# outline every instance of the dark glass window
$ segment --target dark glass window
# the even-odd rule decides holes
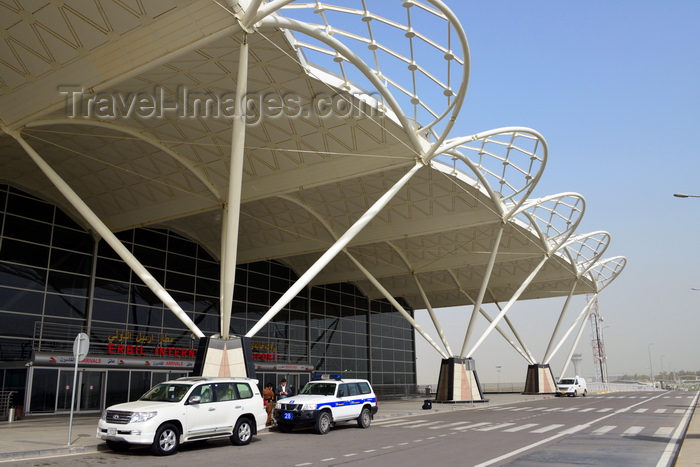
[[[152,230],[144,229],[136,229],[134,232],[134,243],[142,246],[146,246],[162,250],[167,250],[167,236],[163,233],[157,232]]]
[[[51,252],[50,268],[75,273],[89,275],[91,271],[92,263],[92,256],[53,248]]]
[[[168,239],[168,250],[171,254],[174,253],[194,258],[197,254],[197,244],[188,240],[175,236],[172,231]]]
[[[139,262],[148,268],[155,267],[155,268],[164,269],[166,265],[166,253],[163,251],[145,247],[136,244],[133,249],[133,254]]]
[[[58,369],[34,369],[33,373],[32,390],[30,397],[30,405],[32,413],[47,412],[55,412],[56,394],[58,379]]]
[[[4,238],[0,250],[0,260],[40,267],[47,267],[49,255],[49,248],[45,246],[34,244],[12,239]]]
[[[200,260],[197,264],[197,275],[202,277],[206,277],[212,279],[219,280],[220,274],[220,265],[216,263],[212,263],[205,261]],[[239,272],[237,270],[236,277],[238,279]]]
[[[161,328],[163,321],[163,309],[160,307],[147,307],[131,305],[128,312],[129,318],[129,323],[136,325]]]
[[[39,321],[41,317],[37,315],[14,313],[7,313],[3,312],[3,325],[2,332],[4,336],[24,337],[29,338],[33,337],[35,322]]]
[[[150,377],[150,372],[144,371],[131,371],[131,377],[129,395],[129,400],[132,401],[139,399],[142,395],[149,390],[151,386]]]
[[[51,235],[51,225],[44,223],[7,214],[5,219],[4,236],[36,243],[47,245],[50,243]]]
[[[89,277],[85,276],[81,276],[55,271],[50,271],[49,274],[47,287],[49,291],[76,295],[87,296],[87,294],[89,283]]]
[[[43,294],[39,292],[21,290],[5,287],[0,287],[0,309],[8,311],[14,311],[26,313],[31,313],[40,316],[43,305]],[[1,275],[0,280],[2,280]]]
[[[131,270],[128,265],[120,260],[112,260],[99,257],[98,256],[96,270],[96,276],[114,280],[128,282],[131,276]]]
[[[38,290],[44,290],[45,286],[47,271],[44,269],[33,268],[25,266],[16,265],[5,263],[0,263],[0,284],[9,287]]]
[[[53,206],[37,199],[24,196],[13,195],[9,197],[7,205],[7,211],[10,213],[15,213],[23,215],[31,215],[34,219],[49,223],[53,223],[54,208]]]
[[[93,238],[87,233],[55,226],[53,231],[52,246],[55,247],[76,251],[92,255],[93,251]]]
[[[129,381],[128,372],[124,371],[113,371],[108,371],[107,380],[105,406],[107,407],[118,403],[127,402],[129,397],[128,392]]]
[[[86,317],[87,303],[87,299],[83,298],[75,297],[64,294],[47,294],[44,314],[49,315],[70,318],[80,318],[84,319]]]
[[[93,320],[112,322],[121,324],[125,322],[127,318],[127,314],[128,304],[124,303],[105,301],[99,300],[95,300],[93,304],[92,317]]]
[[[194,293],[194,280],[193,276],[175,273],[167,270],[166,275],[166,281],[165,288],[173,290],[184,291]]]
[[[98,299],[127,302],[129,295],[129,284],[126,282],[117,282],[109,280],[99,279],[99,278],[95,280],[94,296]]]
[[[219,297],[219,282],[198,277],[196,281],[196,293],[199,295],[205,295],[213,297]]]

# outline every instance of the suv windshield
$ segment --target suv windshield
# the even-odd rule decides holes
[[[564,379],[560,380],[559,384],[564,385],[570,385],[575,384],[575,380],[573,379]]]
[[[139,400],[153,401],[180,402],[187,392],[191,387],[192,385],[176,383],[162,383],[155,386],[142,396]]]
[[[336,384],[332,383],[307,383],[303,388],[299,394],[323,395],[327,395],[331,396],[335,394]]]

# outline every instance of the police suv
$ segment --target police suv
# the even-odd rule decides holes
[[[378,409],[376,397],[369,382],[363,379],[343,379],[339,376],[326,376],[311,381],[305,385],[298,395],[279,400],[276,404],[273,415],[281,432],[289,432],[296,426],[310,425],[314,427],[315,432],[321,434],[327,434],[332,426],[339,422],[343,422],[355,420],[360,428],[366,428],[370,426],[372,420]]]
[[[243,378],[221,378],[187,377],[158,384],[136,401],[113,405],[103,412],[97,428],[97,437],[104,440],[111,449],[118,451],[126,450],[132,445],[149,445],[155,455],[167,455],[175,453],[181,442],[227,437],[236,445],[245,445],[250,443],[252,436],[265,427],[267,416],[264,403],[255,379]]]

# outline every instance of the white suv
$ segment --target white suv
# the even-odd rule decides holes
[[[274,417],[281,432],[290,432],[295,426],[306,425],[312,425],[317,433],[326,435],[335,423],[339,422],[356,420],[359,427],[366,428],[370,426],[373,415],[378,411],[377,400],[369,381],[361,379],[342,379],[338,377],[311,381],[305,385],[298,395],[279,400],[275,406]]]
[[[267,416],[264,403],[255,379],[243,378],[220,378],[188,377],[161,383],[152,388],[136,401],[113,405],[103,412],[97,428],[97,437],[104,440],[111,449],[118,451],[126,450],[132,445],[150,445],[152,452],[157,455],[167,455],[175,453],[181,442],[227,437],[236,445],[246,445],[259,430],[264,429]]]
[[[554,394],[557,396],[563,396],[563,395],[576,397],[578,395],[587,396],[587,390],[586,379],[577,376],[573,378],[564,378],[559,381],[557,385],[557,392]]]

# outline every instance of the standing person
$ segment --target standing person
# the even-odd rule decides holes
[[[283,378],[280,383],[278,387],[277,394],[279,399],[285,398],[291,396],[291,391],[287,383],[286,379]]]
[[[272,415],[275,404],[275,394],[273,388],[273,383],[267,383],[263,391],[263,396],[266,406],[267,416],[266,427],[269,427],[271,425]]]

